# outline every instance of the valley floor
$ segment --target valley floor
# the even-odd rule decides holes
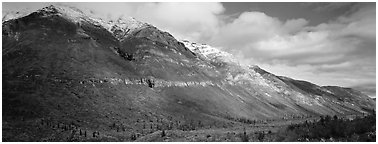
[[[11,123],[3,122],[3,141],[109,141],[128,141],[151,142],[159,141],[162,142],[230,142],[261,141],[265,142],[280,141],[375,141],[375,115],[363,116],[350,115],[337,119],[334,121],[328,117],[315,117],[300,119],[274,120],[274,121],[251,124],[236,123],[234,126],[224,127],[209,127],[197,128],[194,130],[189,130],[185,131],[177,129],[165,130],[152,130],[132,131],[123,129],[113,128],[99,131],[76,127],[75,125],[65,124],[58,124],[56,125],[43,120],[35,121],[26,121],[18,123]],[[336,138],[330,137],[324,138],[320,137],[309,139],[303,138],[303,131],[298,132],[302,134],[297,134],[299,129],[307,129],[310,136],[311,131],[309,127],[324,126],[323,129],[316,129],[319,131],[326,131],[326,126],[336,121],[352,127],[358,125],[358,122],[363,124],[368,128],[354,132],[352,136],[346,135],[343,137]],[[18,130],[14,128],[18,126]],[[23,130],[23,134],[19,132]],[[327,123],[327,118],[328,118],[329,123]],[[374,123],[371,122],[373,118]]]

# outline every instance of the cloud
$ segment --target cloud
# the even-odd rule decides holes
[[[375,53],[376,49],[375,34],[375,5],[359,4],[353,4],[353,7],[345,14],[331,21],[314,26],[307,26],[308,21],[301,18],[283,21],[260,12],[246,12],[242,14],[232,22],[222,26],[219,34],[213,37],[211,43],[219,46],[223,46],[223,49],[237,55],[242,58],[244,63],[251,64],[256,64],[278,75],[283,75],[299,79],[308,80],[323,85],[333,85],[350,86],[354,84],[375,83]]]
[[[118,18],[122,16],[131,16],[134,12],[136,8],[144,4],[145,3],[127,3],[109,2],[111,3],[103,2],[97,2],[85,3],[87,2],[72,3],[66,2],[68,3],[60,3],[66,5],[74,6],[86,13],[90,13],[94,15],[102,18],[106,20],[113,20]]]
[[[355,3],[345,2],[331,2],[329,3],[318,3],[321,4],[314,9],[317,11],[332,11],[347,7],[348,7],[354,4]]]
[[[140,6],[136,8],[135,17],[147,22],[151,23],[164,30],[167,30],[177,37],[189,39],[190,40],[204,42],[211,37],[218,31],[220,22],[216,16],[224,11],[224,7],[219,3],[147,3],[147,4]]]
[[[361,4],[362,5],[357,5],[354,7],[355,11],[349,15],[338,18],[336,22],[339,22],[346,25],[346,27],[341,33],[342,35],[347,36],[354,36],[359,37],[366,38],[370,40],[374,40],[375,42],[376,28],[376,22],[375,24],[376,18],[375,20],[376,14],[376,9],[375,5]]]
[[[212,38],[211,43],[217,45],[225,47],[236,48],[244,47],[249,44],[263,40],[273,36],[281,32],[279,28],[283,24],[276,18],[270,17],[265,14],[261,12],[244,12],[236,19],[230,23],[225,25],[220,28],[219,33]]]
[[[308,21],[302,18],[298,18],[300,19],[293,19],[287,20],[283,26],[283,29],[286,30],[287,33],[293,34],[300,31],[301,29],[302,31],[302,28],[308,24]]]
[[[287,76],[294,79],[308,81],[316,84],[325,86],[327,85],[331,85],[344,86],[349,87],[357,85],[363,85],[375,83],[375,73],[370,72],[362,75],[360,70],[358,70],[359,67],[354,64],[350,64],[346,63],[342,63],[333,65],[329,65],[325,64],[320,66],[315,66],[307,64],[302,64],[294,66],[282,63],[275,63],[271,64],[265,63],[257,63],[260,67],[266,70],[275,74],[283,76]]]
[[[231,23],[223,27],[219,34],[213,39],[212,43],[219,44],[230,49],[238,49],[247,52],[244,57],[254,57],[263,61],[275,59],[280,59],[295,63],[317,63],[338,62],[337,60],[345,58],[350,54],[357,53],[362,45],[368,46],[370,49],[374,49],[375,39],[375,17],[370,14],[375,11],[370,9],[366,10],[364,9],[358,11],[352,15],[347,17],[342,17],[338,20],[330,23],[324,23],[314,27],[306,27],[308,22],[303,19],[293,19],[282,22],[277,19],[258,12],[248,12],[244,13],[238,18]],[[365,18],[361,18],[359,13],[364,13]],[[370,39],[370,45],[365,45],[368,43]],[[356,16],[360,19],[355,19]]]

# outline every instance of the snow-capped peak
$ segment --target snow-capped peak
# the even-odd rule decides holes
[[[77,8],[70,6],[60,4],[58,5],[51,5],[43,8],[36,11],[40,16],[44,17],[48,17],[54,15],[58,15],[63,17],[66,19],[76,23],[86,22],[91,23],[95,25],[104,27],[107,30],[115,35],[118,39],[122,39],[130,33],[138,29],[145,27],[150,26],[149,24],[141,22],[131,17],[122,16],[115,20],[106,21],[88,11],[83,12]],[[3,22],[8,20],[15,19],[31,14],[33,12],[27,11],[23,12],[8,12],[3,15]]]
[[[181,41],[185,46],[186,47],[195,53],[201,55],[207,59],[213,61],[219,61],[234,63],[238,63],[238,61],[234,58],[232,54],[228,53],[223,51],[218,48],[213,47],[206,44],[200,44],[188,41],[189,40],[181,40]]]
[[[37,13],[43,17],[47,17],[53,15],[57,15],[62,16],[67,19],[77,22],[84,19],[88,19],[88,18],[81,10],[77,9],[77,8],[59,4],[60,5],[52,5],[39,9],[35,11]],[[34,12],[34,11],[26,10],[22,11],[14,12],[5,12],[5,14],[3,14],[3,22],[6,21],[13,19],[16,19],[30,14]]]
[[[137,20],[136,19],[132,17],[127,17],[123,16],[119,18],[114,22],[114,24],[119,26],[122,27],[130,29],[136,29],[149,25],[147,24]]]
[[[132,32],[139,29],[149,26],[150,26],[149,24],[139,21],[132,17],[127,17],[123,16],[114,21],[110,21],[109,23],[111,26],[109,30],[110,31],[115,35],[117,39],[122,40],[126,36]]]
[[[68,6],[62,5],[52,5],[43,8],[36,11],[40,13],[45,15],[43,16],[48,16],[52,14],[60,15],[64,16],[64,17],[74,21],[77,22],[81,20],[86,17],[84,13],[80,10],[76,8]]]

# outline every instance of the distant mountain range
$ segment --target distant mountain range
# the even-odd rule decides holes
[[[115,139],[119,137],[106,132],[114,125],[121,126],[133,132],[142,127],[139,121],[170,121],[174,120],[186,123],[200,120],[202,124],[217,123],[229,123],[239,119],[256,120],[289,119],[295,117],[307,117],[325,115],[347,115],[367,113],[375,108],[375,100],[355,89],[332,86],[320,86],[304,81],[295,80],[287,77],[277,76],[258,67],[241,65],[231,54],[205,44],[200,44],[184,40],[177,40],[171,34],[160,30],[152,25],[138,21],[133,18],[121,18],[115,21],[107,21],[85,14],[78,9],[65,6],[56,6],[52,5],[23,16],[9,14],[3,21],[2,45],[3,67],[3,141],[41,141],[45,140],[60,141],[63,137],[53,130],[40,128],[39,125],[46,123],[61,124],[71,124],[87,131],[99,131],[103,134]]]

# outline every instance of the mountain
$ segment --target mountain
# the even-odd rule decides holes
[[[363,85],[359,85],[351,87],[352,88],[356,90],[360,91],[369,96],[373,98],[374,97],[376,97],[376,85],[374,84],[361,84]]]
[[[367,113],[375,108],[375,101],[358,91],[352,89],[333,86],[322,87],[308,82],[275,75],[255,66],[245,66],[238,63],[232,55],[210,46],[186,41],[179,41],[167,32],[162,31],[152,25],[129,18],[122,17],[114,21],[107,21],[85,14],[78,9],[72,7],[51,5],[22,17],[17,17],[4,21],[2,27],[3,53],[3,141],[131,141],[141,137],[152,135],[161,130],[189,130],[211,128],[242,126],[253,121],[268,121],[329,115],[353,115]]]

